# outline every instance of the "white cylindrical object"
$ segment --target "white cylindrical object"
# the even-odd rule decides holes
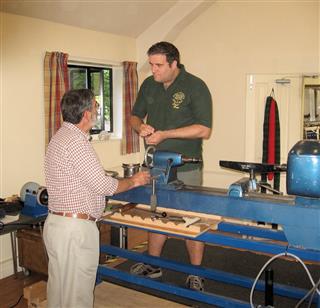
[[[316,115],[315,104],[315,92],[313,88],[308,88],[306,92],[308,92],[309,107],[310,117],[310,121],[314,121],[316,120],[315,113]]]

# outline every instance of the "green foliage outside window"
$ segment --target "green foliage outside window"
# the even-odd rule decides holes
[[[92,133],[98,133],[104,131],[112,132],[113,128],[112,117],[112,69],[106,68],[87,67],[70,65],[68,66],[69,72],[71,89],[90,88],[93,92],[95,96],[96,101],[99,103],[100,107],[98,114],[97,122],[95,126],[92,130]]]

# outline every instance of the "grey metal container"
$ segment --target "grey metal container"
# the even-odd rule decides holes
[[[122,166],[124,170],[124,176],[125,178],[132,177],[135,173],[139,172],[140,168],[140,163],[135,163],[137,164],[122,164]]]

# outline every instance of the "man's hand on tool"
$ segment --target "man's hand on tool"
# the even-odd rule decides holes
[[[143,185],[150,183],[151,177],[149,171],[141,171],[135,174],[130,178],[133,182],[133,187],[135,187]]]
[[[150,179],[151,179],[150,175],[148,171],[142,171],[135,174],[131,177],[127,178],[119,179],[118,184],[117,191],[116,189],[115,193],[120,193],[127,190],[143,185],[150,183]]]

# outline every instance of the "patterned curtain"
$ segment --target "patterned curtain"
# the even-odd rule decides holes
[[[45,146],[46,148],[51,138],[56,132],[60,128],[62,120],[60,109],[60,102],[64,94],[69,88],[69,83],[68,68],[67,64],[68,60],[68,54],[63,53],[59,52],[46,52],[44,63],[44,76],[45,120]]]
[[[123,62],[124,74],[124,109],[123,120],[124,118],[123,125],[123,135],[121,147],[121,154],[123,155],[128,154],[135,153],[140,151],[139,136],[131,127],[129,123],[132,108],[135,102],[137,96],[138,90],[138,85],[137,62]]]

